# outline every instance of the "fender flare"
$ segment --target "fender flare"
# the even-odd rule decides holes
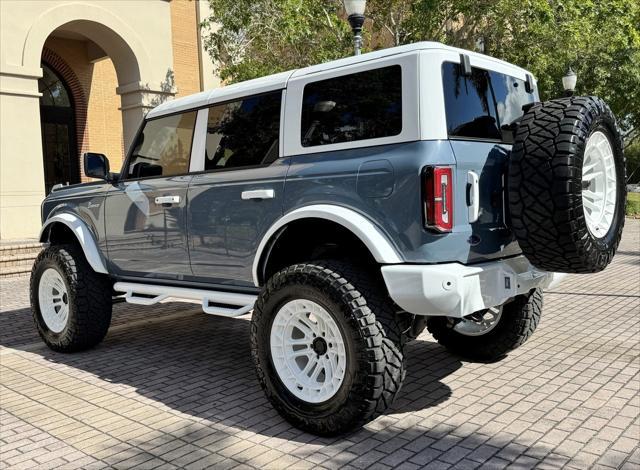
[[[46,220],[41,230],[39,238],[39,242],[47,242],[47,237],[48,229],[56,223],[62,223],[72,230],[80,245],[89,264],[96,273],[108,274],[108,273],[93,235],[83,220],[76,215],[66,212],[57,214]]]
[[[341,206],[326,204],[319,204],[298,208],[286,214],[276,221],[264,235],[259,245],[253,262],[252,273],[255,286],[259,288],[259,267],[265,249],[275,234],[292,221],[311,218],[328,220],[343,226],[363,242],[377,262],[384,264],[398,264],[404,262],[396,249],[385,234],[371,221],[361,214],[351,209]]]

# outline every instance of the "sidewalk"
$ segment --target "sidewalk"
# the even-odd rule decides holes
[[[28,306],[28,278],[8,279],[0,281],[0,469],[9,468],[247,468],[440,468],[577,468],[604,467],[638,469],[640,462],[640,221],[627,219],[624,240],[613,264],[604,273],[588,276],[570,276],[546,295],[542,323],[531,340],[497,364],[473,364],[448,353],[426,333],[408,347],[408,374],[400,397],[389,412],[360,431],[339,439],[322,439],[293,429],[270,407],[258,385],[250,358],[248,317],[229,319],[207,316],[194,306],[178,304],[144,307],[116,304],[113,325],[105,341],[96,349],[72,355],[57,354],[44,347],[34,330]]]

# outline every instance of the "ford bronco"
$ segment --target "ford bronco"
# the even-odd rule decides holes
[[[95,182],[55,188],[42,203],[42,242],[48,243],[34,264],[31,280],[31,302],[35,324],[43,340],[55,351],[70,352],[96,346],[108,333],[114,300],[149,306],[168,299],[200,302],[205,313],[230,317],[251,314],[251,350],[259,382],[274,407],[296,427],[325,436],[351,431],[384,411],[397,396],[405,376],[404,346],[426,327],[441,345],[470,359],[497,360],[529,339],[540,321],[544,290],[563,273],[589,273],[604,270],[615,254],[624,225],[625,169],[619,130],[608,106],[597,97],[568,97],[539,102],[535,78],[526,70],[486,56],[433,43],[418,43],[339,60],[224,87],[162,104],[147,113],[119,174],[111,172],[105,155],[85,153],[84,172]]]

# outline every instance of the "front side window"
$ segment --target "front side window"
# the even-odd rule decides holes
[[[307,84],[304,89],[301,126],[301,139],[303,147],[308,147],[387,137],[400,134],[402,130],[402,74],[400,65],[396,65],[324,80]]]
[[[127,178],[160,177],[166,177],[188,173],[192,142],[196,117],[196,111],[172,115],[147,121],[137,139],[128,167]]]
[[[264,165],[271,163],[278,158],[281,102],[282,92],[277,91],[209,107],[207,128],[205,170],[225,169]]]
[[[448,133],[450,137],[475,138],[495,140],[508,142],[512,139],[513,131],[511,125],[523,115],[522,106],[535,100],[536,96],[532,93],[526,92],[524,81],[497,72],[485,70],[473,67],[471,76],[463,75],[461,64],[445,62],[442,67],[442,75]]]

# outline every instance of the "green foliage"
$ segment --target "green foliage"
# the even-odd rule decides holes
[[[626,215],[633,217],[640,217],[640,193],[633,193],[629,192],[627,196]]]
[[[569,65],[578,73],[577,93],[602,97],[609,103],[625,132],[640,128],[640,1],[634,0],[369,0],[367,6],[368,21],[365,25],[365,50],[424,40],[432,40],[472,50],[482,41],[486,54],[511,62],[532,71],[536,76],[542,100],[562,94],[561,78]],[[210,0],[213,15],[204,22],[209,31],[205,40],[205,46],[218,66],[222,80],[237,81],[346,56],[351,53],[351,38],[348,23],[343,19],[340,0]]]
[[[625,154],[627,166],[627,183],[640,184],[640,142],[635,142],[627,147],[625,150]]]
[[[332,0],[210,0],[212,16],[204,21],[203,26],[208,33],[205,37],[205,47],[219,68],[218,73],[223,80],[232,82],[245,80],[303,66],[324,62],[343,57],[351,42],[350,27],[338,16],[340,2]]]
[[[470,12],[463,12],[465,18],[474,18],[469,24],[466,35],[453,35],[452,40],[457,45],[469,47],[476,37],[483,37],[487,54],[521,66],[533,72],[537,79],[542,100],[562,94],[561,78],[570,64],[578,75],[577,94],[594,95],[600,96],[610,105],[624,129],[640,128],[640,3],[636,0],[531,0],[527,1],[497,0],[487,2],[472,2]]]

